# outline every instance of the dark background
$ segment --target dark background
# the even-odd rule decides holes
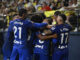
[[[80,32],[71,32],[69,43],[69,60],[80,60]]]

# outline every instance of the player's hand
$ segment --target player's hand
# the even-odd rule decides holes
[[[44,30],[44,32],[47,36],[48,35],[53,33],[49,30]]]
[[[54,33],[53,38],[57,38],[58,37],[56,33],[55,35]]]
[[[47,25],[48,30],[49,29],[53,27],[53,25]]]
[[[47,19],[45,19],[44,18],[43,23],[48,23]]]

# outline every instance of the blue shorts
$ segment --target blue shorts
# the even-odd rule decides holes
[[[34,56],[34,60],[49,60],[49,55],[39,54],[40,53],[35,53]]]
[[[55,48],[52,56],[52,60],[68,60],[68,48],[62,49]]]
[[[15,60],[17,55],[19,55],[19,60],[31,60],[31,54],[30,54],[28,49],[26,48],[20,48],[16,46],[13,46],[12,54],[11,55],[10,60]]]

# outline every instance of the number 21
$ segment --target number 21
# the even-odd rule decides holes
[[[22,32],[22,28],[21,27],[19,27],[18,28],[16,26],[14,26],[14,34],[16,39],[17,38],[16,33],[18,32],[19,34],[18,35],[19,35],[19,39],[21,39],[21,32]],[[18,32],[19,31],[19,32]]]

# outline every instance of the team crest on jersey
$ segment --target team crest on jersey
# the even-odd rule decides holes
[[[51,30],[55,30],[55,27],[52,27]]]

